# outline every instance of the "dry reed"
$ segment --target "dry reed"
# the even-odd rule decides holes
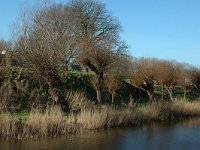
[[[63,113],[60,107],[56,106],[48,107],[44,113],[38,110],[33,110],[25,120],[18,120],[14,118],[11,114],[7,113],[0,115],[0,137],[18,138],[19,139],[24,138],[28,138],[40,136],[49,136],[66,135],[70,133],[78,132],[89,129],[90,130],[113,127],[118,126],[139,125],[151,122],[152,121],[165,121],[173,119],[177,119],[190,116],[200,116],[200,102],[173,101],[175,102],[157,102],[141,106],[130,108],[116,108],[112,106],[96,106],[89,109],[83,109],[77,114],[70,113],[66,117]]]

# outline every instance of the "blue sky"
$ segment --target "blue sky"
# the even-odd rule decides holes
[[[123,30],[121,35],[123,39],[127,42],[130,47],[130,51],[131,55],[138,57],[155,57],[164,59],[175,60],[192,64],[200,67],[200,8],[200,0],[100,0],[106,4],[108,10],[110,10],[114,16],[118,18],[122,26]],[[17,18],[19,16],[20,10],[23,6],[29,7],[37,1],[35,0],[0,0],[0,38],[9,39],[10,37],[10,28],[12,24]],[[59,2],[66,2],[69,0],[53,0]]]

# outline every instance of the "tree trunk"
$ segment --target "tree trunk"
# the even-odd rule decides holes
[[[58,90],[57,92],[56,88],[54,88],[51,82],[48,82],[49,89],[49,93],[52,101],[52,104],[57,105],[59,97],[58,94]]]
[[[47,82],[49,87],[49,91],[50,97],[52,101],[53,106],[54,105],[57,105],[58,104],[59,96],[60,96],[59,92],[59,88],[61,85],[61,80],[59,76],[57,71],[55,70],[50,70],[47,75]]]
[[[147,93],[149,97],[149,101],[152,102],[153,102],[153,94],[150,92],[146,90]]]
[[[96,89],[97,99],[98,104],[100,104],[102,101],[102,97],[103,83],[103,73],[100,73],[96,75],[97,79],[96,86],[95,84]]]
[[[173,95],[172,91],[169,87],[165,87],[168,92],[169,96],[170,96],[170,100],[173,101],[174,99],[173,100]]]
[[[154,91],[153,83],[150,82],[150,84],[148,81],[146,87],[143,87],[143,89],[145,89],[148,94],[150,102],[151,101],[152,102],[153,101]]]
[[[185,86],[184,88],[184,100],[186,100],[187,92],[187,88]]]
[[[162,102],[164,99],[164,85],[162,83]]]
[[[131,85],[147,93],[148,97],[149,97],[149,101],[151,101],[152,103],[153,99],[153,93],[142,87],[140,87],[136,85],[132,85],[134,84]]]
[[[100,88],[96,88],[97,101],[98,104],[100,104],[102,99],[101,93],[101,89]]]
[[[111,90],[111,96],[112,104],[114,104],[115,100],[114,102],[115,98],[115,92],[112,92]]]

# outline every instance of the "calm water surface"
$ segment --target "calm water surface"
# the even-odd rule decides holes
[[[92,131],[80,134],[76,134],[63,137],[53,138],[42,138],[37,140],[15,141],[10,142],[6,141],[0,142],[0,150],[135,150],[166,150],[170,149],[179,150],[200,150],[200,119],[195,119],[193,120],[185,121],[181,123],[175,124],[173,125],[159,124],[150,125],[138,128],[117,128],[105,130],[97,131]]]

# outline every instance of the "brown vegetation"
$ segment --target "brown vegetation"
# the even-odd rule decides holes
[[[19,120],[13,117],[10,113],[0,114],[0,137],[19,138],[17,139],[26,138],[34,138],[40,136],[50,136],[65,135],[71,133],[80,132],[84,130],[99,129],[120,126],[128,126],[132,125],[136,126],[141,125],[155,121],[168,121],[180,119],[191,116],[200,116],[200,102],[187,102],[179,100],[180,101],[168,102],[156,102],[142,106],[129,105],[129,107],[123,108],[116,108],[112,106],[105,105],[92,107],[91,108],[83,109],[77,114],[70,113],[66,117],[60,107],[51,107],[47,108],[45,112],[37,110],[32,111],[24,120]]]

